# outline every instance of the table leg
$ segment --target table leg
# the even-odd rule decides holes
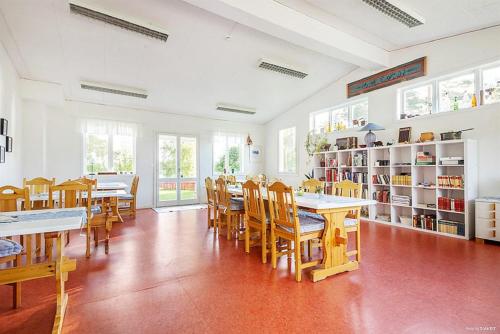
[[[347,249],[347,234],[344,225],[344,220],[347,214],[352,209],[339,209],[331,212],[324,213],[323,215],[325,219],[325,228],[322,240],[323,260],[320,268],[312,271],[312,278],[314,282],[324,279],[329,276],[339,273],[358,269],[358,261],[349,261],[346,253]]]
[[[110,204],[113,214],[113,216],[117,218],[120,223],[123,223],[124,221],[120,213],[119,214],[118,199],[115,197],[110,199]]]
[[[56,273],[55,271],[56,281],[56,301],[57,299],[56,312],[52,333],[55,334],[60,334],[62,330],[62,326],[68,300],[68,296],[65,290],[65,281],[67,280],[67,276],[65,274],[62,269],[64,250],[64,242],[62,239],[64,234],[59,232],[56,241],[57,255],[55,261],[55,265]]]

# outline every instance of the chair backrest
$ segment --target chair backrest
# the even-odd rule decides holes
[[[321,181],[318,180],[314,178],[310,178],[310,179],[305,180],[302,182],[302,186],[305,192],[311,193],[315,193],[318,188],[321,188],[322,192],[324,190],[325,182]]]
[[[137,175],[135,175],[132,181],[130,192],[131,195],[136,196],[138,188],[139,180],[139,176]]]
[[[37,177],[29,180],[25,178],[23,178],[23,188],[24,188],[28,187],[29,189],[30,194],[35,194],[48,193],[49,189],[49,187],[55,185],[55,178],[49,179],[51,180],[41,177]]]
[[[228,175],[226,178],[227,183],[232,184],[230,185],[235,185],[236,183],[236,176],[234,175]]]
[[[335,191],[335,195],[339,196],[357,198],[361,198],[362,194],[362,184],[360,183],[355,183],[349,180],[345,180],[334,184]]]
[[[295,204],[293,188],[279,181],[277,181],[267,186],[267,194],[272,228],[281,226],[295,229],[295,233],[300,233],[300,227],[298,217],[296,204]]]
[[[205,178],[205,185],[207,193],[207,200],[208,204],[213,205],[215,204],[215,196],[214,185],[213,181],[210,177],[206,177],[208,178]]]
[[[69,180],[67,181],[72,181],[79,182],[86,185],[90,185],[93,191],[96,191],[97,189],[97,179],[91,179],[84,176],[78,179],[73,180]]]
[[[59,195],[58,202],[59,208],[63,208],[86,207],[88,217],[91,217],[92,191],[92,183],[85,184],[81,182],[75,181],[67,181],[57,185],[51,186],[49,190],[49,204],[50,208],[54,208],[53,193],[58,191]],[[84,196],[86,192],[86,199]]]
[[[225,178],[220,177],[214,182],[216,183],[217,199],[217,203],[228,208],[230,207],[230,200],[231,196],[229,192],[228,194]]]
[[[23,208],[25,210],[29,210],[31,209],[29,188],[19,188],[12,186],[4,186],[0,188],[0,212],[19,211]]]
[[[258,177],[261,183],[262,184],[266,184],[267,182],[267,176],[264,174],[259,174]]]
[[[266,220],[266,214],[265,207],[261,191],[260,183],[253,182],[252,180],[248,180],[242,186],[244,202],[245,216],[246,219],[254,219],[264,224],[265,224]]]

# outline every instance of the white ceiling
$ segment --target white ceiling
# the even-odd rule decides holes
[[[500,24],[500,0],[398,0],[401,5],[425,18],[425,24],[414,28],[409,28],[369,6],[361,0],[274,0],[333,26],[364,40],[390,51],[462,33]]]
[[[67,0],[0,0],[0,38],[22,78],[62,84],[67,99],[221,119],[265,123],[316,92],[353,70],[356,66],[329,56],[319,48],[306,48],[307,42],[294,44],[255,29],[234,22],[185,2],[198,3],[194,0],[85,0],[86,3],[169,30],[170,36],[166,43],[80,16],[70,14]],[[426,19],[425,25],[410,29],[370,7],[360,0],[274,0],[281,8],[299,13],[312,20],[382,49],[392,50],[500,23],[500,0],[442,0],[438,1],[398,0]],[[145,100],[81,90],[79,86],[81,80],[101,82],[147,90],[150,96]],[[304,69],[310,75],[302,80],[259,69],[257,65],[260,58],[275,59]],[[214,110],[217,103],[226,103],[257,109],[257,114],[252,116],[227,113]],[[234,0],[204,0],[229,6],[240,2]],[[258,11],[262,6],[255,2],[254,9]],[[300,25],[295,32],[298,37],[301,33]]]
[[[0,10],[8,27],[11,43],[4,42],[21,76],[30,79],[61,83],[67,99],[101,103],[229,120],[241,120],[259,123],[266,122],[352,70],[354,66],[308,50],[230,21],[177,0],[101,0],[87,3],[151,23],[168,31],[171,35],[166,43],[77,15],[71,14],[67,2],[62,0],[0,0]],[[149,98],[145,100],[81,90],[79,86],[80,80],[96,81],[144,89],[149,92]],[[310,75],[304,79],[297,79],[257,68],[258,60],[263,57],[297,65]],[[258,114],[252,116],[227,113],[215,110],[216,104],[221,102],[255,108]]]

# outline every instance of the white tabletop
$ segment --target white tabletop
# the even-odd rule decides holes
[[[99,199],[104,198],[115,197],[120,198],[125,196],[128,194],[123,190],[99,190],[97,191],[92,191],[91,195],[93,199]],[[30,200],[33,201],[46,201],[50,198],[49,197],[48,193],[43,193],[39,194],[34,194],[30,195]],[[53,198],[54,200],[58,200],[59,194],[59,192],[54,192],[53,194]],[[81,197],[86,198],[87,197],[87,193],[83,192]]]
[[[16,216],[48,213],[48,212],[52,213],[64,211],[80,211],[81,215],[80,216],[51,219],[41,219],[27,220],[9,223],[0,223],[0,237],[4,237],[20,235],[28,235],[30,234],[56,232],[79,229],[81,228],[83,220],[86,214],[86,208],[80,207],[81,208],[57,209],[38,210],[28,211],[1,212],[0,215],[5,216]]]
[[[318,210],[323,209],[329,209],[346,208],[360,206],[364,206],[373,205],[377,202],[373,200],[361,199],[345,197],[329,195],[322,195],[306,193],[301,196],[296,194],[294,198],[295,198],[296,205],[300,207]],[[242,195],[243,193],[241,187],[228,187],[228,192],[237,195]],[[262,189],[262,195],[264,199],[267,199],[266,189]]]
[[[98,182],[97,185],[97,189],[100,190],[123,190],[127,188],[128,186],[126,183],[122,182]]]

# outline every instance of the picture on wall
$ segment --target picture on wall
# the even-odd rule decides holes
[[[5,148],[4,146],[0,146],[0,163],[5,163]]]
[[[262,150],[261,146],[255,145],[250,148],[250,161],[253,162],[260,162],[261,160],[262,154]]]
[[[8,130],[8,123],[7,119],[1,118],[0,119],[0,135],[7,136]]]
[[[411,141],[411,127],[407,127],[403,128],[400,128],[399,130],[399,134],[398,143],[410,143]]]
[[[7,136],[6,139],[6,151],[8,152],[12,152],[13,150],[13,138],[9,136]]]

